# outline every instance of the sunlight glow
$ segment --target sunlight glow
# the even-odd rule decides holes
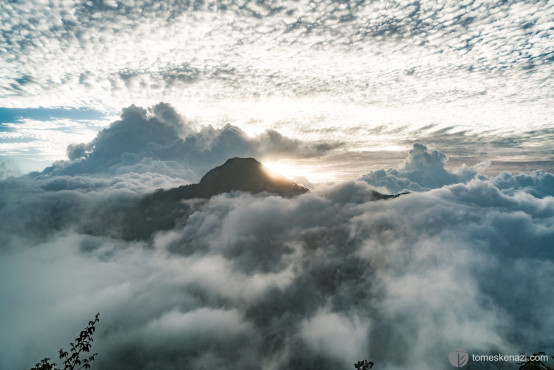
[[[304,176],[306,175],[302,173],[302,170],[295,166],[291,161],[287,160],[278,160],[276,161],[263,161],[263,164],[270,173],[276,175],[281,175],[291,180],[293,180],[295,177]]]
[[[342,180],[344,176],[334,168],[328,164],[327,165],[318,159],[310,160],[279,159],[277,160],[271,159],[273,160],[261,160],[264,166],[270,174],[280,175],[301,185],[310,188],[319,183],[325,183],[334,182]]]

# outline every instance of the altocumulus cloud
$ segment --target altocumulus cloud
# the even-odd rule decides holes
[[[91,210],[109,206],[114,214],[139,201],[142,195],[154,188],[174,186],[184,179],[171,173],[155,174],[151,171],[124,172],[148,158],[171,165],[176,157],[163,157],[161,147],[177,146],[185,168],[193,175],[209,162],[195,162],[195,156],[182,156],[183,147],[226,155],[230,154],[216,145],[229,129],[198,131],[164,121],[166,116],[133,107],[91,143],[69,148],[72,160],[54,165],[43,173],[0,181],[1,254],[0,269],[3,328],[0,338],[0,368],[28,368],[42,357],[53,356],[96,311],[103,313],[93,347],[99,354],[96,366],[102,369],[350,369],[355,361],[367,357],[384,369],[434,369],[448,367],[447,353],[453,348],[462,346],[477,353],[549,350],[554,340],[554,321],[550,308],[554,303],[551,279],[554,269],[554,204],[552,175],[545,172],[514,176],[506,173],[491,179],[467,170],[444,171],[444,155],[417,145],[409,155],[403,168],[385,175],[408,179],[422,191],[387,200],[371,199],[373,187],[362,181],[339,184],[293,198],[242,193],[223,194],[189,206],[193,209],[170,230],[161,230],[142,240],[123,240],[117,236],[118,223],[104,224]],[[261,138],[245,138],[230,130],[251,151]],[[417,173],[438,173],[433,184],[423,183]],[[130,139],[125,154],[114,145],[125,137]],[[102,232],[88,232],[96,223],[102,224]],[[194,146],[185,145],[189,137],[197,138]],[[152,137],[147,124],[159,128]]]
[[[3,2],[0,6],[1,31],[0,42],[6,76],[0,83],[4,102],[20,105],[23,98],[30,105],[56,105],[60,96],[78,106],[99,100],[109,106],[118,106],[130,96],[139,99],[155,95],[218,97],[223,93],[232,96],[251,96],[273,92],[297,97],[312,93],[340,93],[359,102],[376,99],[403,103],[424,100],[472,99],[487,93],[489,102],[512,99],[549,101],[550,91],[544,86],[552,70],[552,31],[549,26],[554,9],[547,1],[478,1],[442,4],[427,0],[406,3],[398,1],[347,2],[319,1],[283,1],[278,3],[248,1],[158,2],[147,0],[131,1],[81,1],[53,4],[35,1]],[[329,62],[337,53],[341,55],[340,62]],[[512,97],[516,91],[521,98]]]

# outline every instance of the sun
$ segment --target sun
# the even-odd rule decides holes
[[[264,167],[271,173],[275,175],[281,175],[290,180],[303,175],[302,170],[289,160],[281,159],[282,160],[266,161],[262,162]]]
[[[340,173],[330,165],[323,163],[318,159],[307,160],[305,159],[300,160],[296,159],[277,159],[271,158],[266,160],[264,159],[261,160],[264,168],[272,175],[280,175],[301,185],[311,188],[314,184],[323,183],[329,183],[336,182],[340,177]]]

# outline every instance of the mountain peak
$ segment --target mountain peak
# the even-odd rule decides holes
[[[244,191],[254,193],[266,192],[280,195],[286,197],[290,197],[308,192],[307,189],[281,176],[269,173],[260,162],[253,158],[231,158],[219,167],[214,168],[206,173],[199,183],[181,186],[177,188],[165,190],[158,190],[144,197],[135,209],[130,208],[123,220],[117,219],[118,213],[105,217],[112,222],[117,222],[123,224],[122,238],[129,240],[147,239],[157,230],[167,230],[173,228],[179,219],[186,219],[192,211],[194,206],[180,201],[197,198],[206,199],[219,194],[234,191]]]
[[[199,184],[200,188],[210,196],[231,191],[245,191],[257,193],[266,191],[284,196],[292,196],[302,194],[309,190],[291,181],[280,175],[270,173],[260,162],[253,158],[240,158],[236,157],[229,159],[222,165],[211,170],[201,179]]]
[[[202,178],[199,183],[181,186],[173,189],[157,191],[147,198],[147,202],[174,202],[183,199],[203,198],[206,199],[216,195],[233,191],[242,191],[254,193],[267,192],[277,194],[285,197],[289,197],[302,194],[309,190],[291,181],[280,175],[270,173],[260,162],[253,158],[237,158],[228,159],[223,165],[214,168],[206,173]]]

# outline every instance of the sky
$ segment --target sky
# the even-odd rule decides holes
[[[321,161],[282,158],[282,166],[303,166],[318,181],[356,178],[375,167],[375,157],[386,158],[387,164],[397,165],[415,142],[424,142],[469,165],[489,160],[491,173],[509,169],[537,169],[528,162],[551,161],[553,101],[551,82],[554,53],[553,23],[554,7],[547,1],[360,1],[356,2],[310,1],[110,1],[37,1],[1,2],[0,67],[0,154],[22,173],[45,168],[54,160],[66,159],[67,144],[91,141],[95,134],[119,116],[121,109],[134,104],[146,108],[162,102],[172,104],[181,115],[201,126],[221,127],[232,123],[252,136],[269,129],[303,141],[345,143]],[[319,169],[334,163],[328,170]]]
[[[0,282],[0,369],[28,369],[43,358],[55,356],[100,311],[93,351],[99,353],[93,368],[112,370],[133,369],[342,370],[365,358],[385,370],[450,368],[448,353],[456,347],[480,355],[553,352],[554,334],[554,145],[554,4],[547,1],[222,1],[0,1]],[[231,157],[255,157],[268,168],[310,189],[309,193],[287,198],[265,193],[230,192],[207,199],[154,204],[155,211],[174,222],[153,219],[144,211],[153,192],[193,183]],[[469,364],[472,369],[518,369],[516,364],[486,362]],[[403,195],[384,200],[374,192]]]

